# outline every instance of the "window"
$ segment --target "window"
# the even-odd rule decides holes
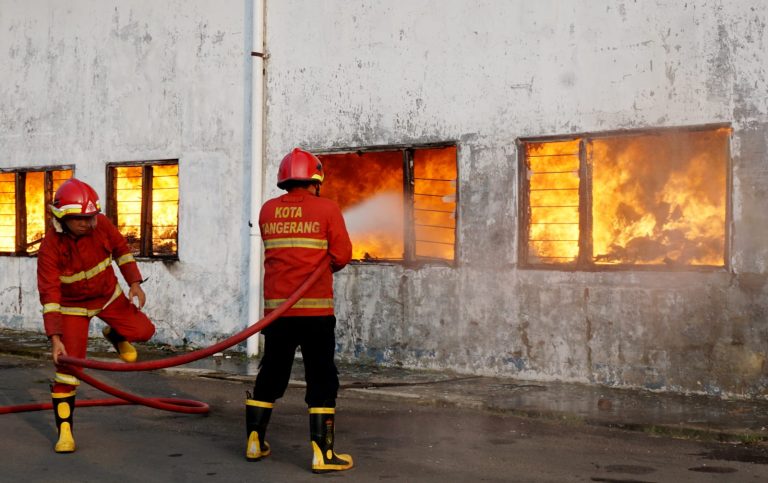
[[[518,140],[521,168],[520,238],[519,262],[524,266],[584,269],[603,269],[611,267],[660,268],[724,267],[726,258],[727,223],[727,196],[730,126],[718,125],[641,132],[584,135]]]
[[[125,237],[134,254],[139,257],[176,259],[178,254],[178,213],[179,207],[178,160],[150,162],[114,163],[107,164],[108,192],[108,215],[118,229]]]
[[[51,217],[48,207],[52,202],[54,193],[63,182],[72,177],[73,168],[69,166],[53,168],[38,168],[11,170],[0,170],[0,255],[33,255],[38,251]]]
[[[369,262],[392,261],[417,262],[453,262],[455,257],[457,190],[456,145],[434,146],[364,150],[319,155],[324,167],[325,180],[322,186],[322,195],[337,201],[343,212],[353,245],[353,260]]]

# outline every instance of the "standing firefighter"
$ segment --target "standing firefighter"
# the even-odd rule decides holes
[[[333,273],[340,270],[350,261],[352,247],[340,209],[335,202],[319,197],[319,189],[324,177],[321,163],[312,153],[296,148],[283,158],[279,168],[277,186],[288,193],[266,202],[261,209],[259,223],[265,250],[264,300],[266,314],[275,309],[284,301],[320,266],[325,267],[325,273],[291,309],[262,331],[265,337],[264,352],[252,395],[246,401],[247,448],[245,457],[250,461],[257,461],[271,453],[264,436],[275,401],[283,396],[288,384],[296,348],[301,347],[307,386],[305,400],[309,408],[310,438],[313,452],[312,471],[316,473],[346,470],[353,466],[352,458],[348,455],[334,453],[334,422],[336,398],[339,384],[334,358],[335,346],[335,323],[332,283]]]
[[[45,330],[51,342],[53,360],[57,367],[52,392],[54,414],[59,436],[54,450],[59,453],[68,453],[76,450],[72,430],[76,388],[80,381],[64,367],[57,365],[62,354],[83,359],[86,354],[90,317],[97,316],[108,324],[101,332],[114,345],[122,361],[133,362],[138,356],[130,341],[147,341],[155,331],[154,325],[140,309],[145,304],[145,295],[140,285],[142,278],[135,260],[124,238],[107,218],[101,214],[98,196],[91,186],[74,178],[63,183],[56,192],[51,210],[54,217],[39,250],[37,273]],[[138,308],[131,304],[122,291],[112,266],[114,259],[130,288],[128,294],[131,300],[138,297]]]

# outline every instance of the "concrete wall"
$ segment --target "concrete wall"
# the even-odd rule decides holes
[[[178,262],[140,262],[148,298],[146,311],[158,326],[156,341],[179,345],[185,343],[207,343],[244,326],[247,261],[248,174],[246,114],[250,76],[246,70],[250,46],[248,5],[240,0],[209,2],[205,0],[136,1],[69,0],[65,2],[37,0],[0,0],[0,168],[75,164],[77,176],[93,185],[104,197],[106,162],[179,158],[180,206]],[[35,278],[36,258],[0,257],[0,327],[43,330]]]
[[[458,267],[405,268],[398,265],[355,265],[336,275],[340,356],[350,360],[366,359],[388,364],[537,379],[556,379],[689,392],[763,397],[767,396],[768,308],[768,160],[768,8],[764,1],[529,1],[403,0],[393,1],[339,0],[313,1],[269,1],[267,17],[268,85],[267,180],[274,179],[278,159],[295,144],[318,150],[392,144],[458,141],[459,195]],[[732,244],[728,270],[709,272],[573,272],[525,270],[517,268],[517,137],[717,123],[732,123]]]
[[[276,0],[267,2],[267,196],[274,195],[277,161],[295,144],[318,150],[378,145],[456,141],[458,148],[460,194],[457,266],[409,268],[394,264],[350,266],[336,276],[339,354],[345,359],[534,379],[553,379],[765,398],[768,345],[768,211],[768,86],[768,8],[762,0],[681,2],[413,0]],[[156,342],[208,344],[241,328],[245,323],[248,256],[249,97],[250,1],[195,1],[0,0],[0,166],[4,168],[76,164],[76,173],[103,193],[106,162],[179,158],[181,191],[178,263],[141,262],[150,299],[147,310],[159,327]],[[709,272],[577,272],[526,270],[517,268],[517,137],[703,124],[732,123],[731,247],[728,270]],[[34,258],[1,257],[0,262],[0,326],[41,330]]]

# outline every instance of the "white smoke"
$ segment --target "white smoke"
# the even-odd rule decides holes
[[[401,193],[391,192],[382,192],[344,210],[343,214],[347,228],[352,238],[361,237],[369,238],[378,234],[386,238],[401,237],[403,232],[403,197]]]

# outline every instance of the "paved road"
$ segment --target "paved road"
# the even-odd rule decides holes
[[[573,481],[631,482],[733,482],[768,481],[768,453],[765,446],[745,446],[677,440],[621,430],[516,417],[502,413],[418,405],[408,401],[382,401],[342,391],[339,403],[337,450],[353,454],[357,465],[351,472],[314,476],[309,470],[308,424],[302,389],[293,387],[277,405],[267,434],[274,454],[262,462],[248,463],[243,459],[244,439],[243,403],[248,385],[239,382],[163,373],[99,373],[96,377],[147,396],[201,399],[212,405],[209,416],[182,415],[133,406],[78,408],[75,414],[76,453],[61,456],[52,451],[55,430],[50,411],[0,415],[0,481],[59,482],[202,482],[297,482],[326,480],[364,482],[550,482]],[[0,355],[0,405],[47,401],[50,366],[44,361]],[[84,386],[78,393],[83,398],[103,398],[105,394]]]

